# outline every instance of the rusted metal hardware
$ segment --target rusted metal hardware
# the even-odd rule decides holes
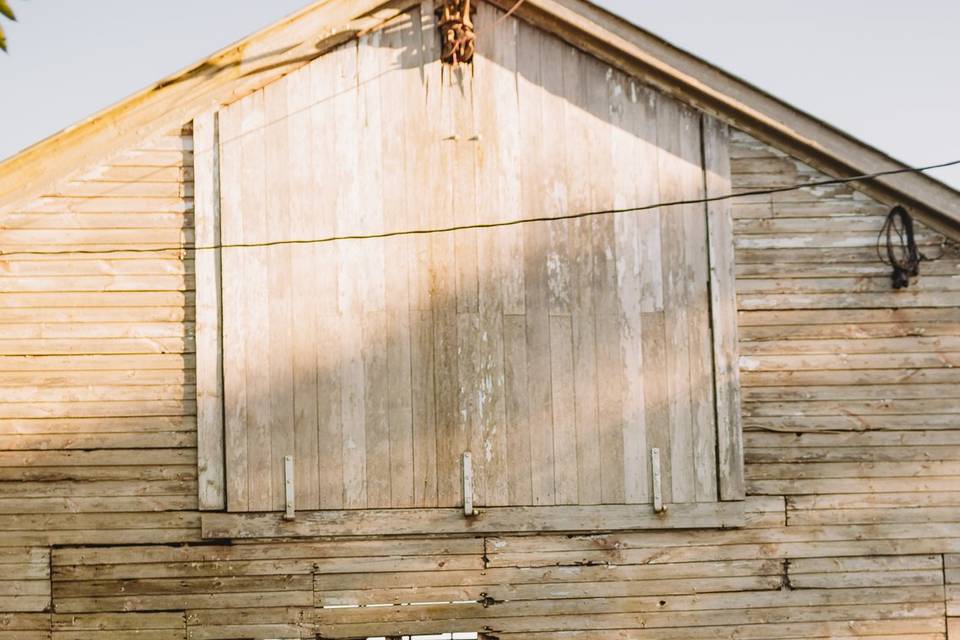
[[[473,21],[473,15],[476,10],[472,0],[445,0],[436,10],[439,30],[442,38],[442,46],[441,61],[452,66],[471,63],[476,49],[476,36]]]

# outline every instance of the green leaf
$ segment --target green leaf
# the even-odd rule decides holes
[[[0,28],[0,51],[7,52],[7,44],[5,35],[1,26]]]
[[[8,4],[7,0],[0,0],[0,14],[1,14],[11,20],[16,21],[16,18],[14,13]]]

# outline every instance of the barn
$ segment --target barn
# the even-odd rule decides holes
[[[324,0],[0,163],[0,640],[533,639],[537,640],[823,639],[960,640],[960,250],[960,193],[584,0]]]

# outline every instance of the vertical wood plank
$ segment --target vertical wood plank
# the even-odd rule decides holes
[[[628,503],[644,503],[648,498],[648,464],[644,393],[643,331],[642,323],[641,282],[644,277],[640,247],[640,219],[647,214],[641,212],[616,215],[615,220],[615,237],[618,345],[622,364],[622,376],[616,389],[619,395],[621,430],[623,500]],[[655,126],[655,118],[648,115],[640,102],[635,81],[615,73],[609,86],[610,111],[613,126],[611,146],[613,156],[614,208],[624,208],[642,202],[656,192],[656,183],[650,180],[651,170],[650,159],[639,157],[638,148],[648,144],[645,138]],[[605,443],[604,449],[612,445]]]
[[[566,316],[550,316],[550,377],[552,381],[552,396],[556,489],[556,504],[579,504],[578,470],[576,462],[578,458],[575,398],[573,392],[575,381],[572,317]]]
[[[573,346],[573,387],[575,418],[576,476],[580,504],[597,504],[601,502],[600,438],[598,426],[596,311],[594,272],[594,247],[593,220],[579,219],[570,223],[573,235],[570,249],[571,265],[571,319]],[[576,48],[564,47],[562,62],[567,133],[570,143],[567,147],[567,180],[569,187],[568,207],[570,211],[590,211],[592,206],[590,154],[591,136],[598,135],[589,113],[588,92],[590,60]],[[543,61],[554,64],[557,60]]]
[[[387,328],[386,323],[384,239],[359,242],[354,249],[360,263],[362,310],[362,338],[361,347],[364,371],[364,399],[366,462],[366,503],[368,508],[385,508],[391,505],[390,440],[388,417]],[[384,195],[383,190],[381,107],[381,60],[386,50],[382,47],[383,31],[376,31],[359,38],[358,71],[359,110],[357,123],[360,133],[358,154],[360,163],[355,179],[359,188],[359,202],[354,225],[365,233],[383,232]]]
[[[667,381],[667,355],[666,316],[664,312],[648,312],[641,315],[641,323],[643,328],[642,343],[642,353],[645,374],[643,379],[645,416],[647,427],[647,442],[649,448],[658,448],[662,454],[669,452],[671,443],[670,436],[670,402]],[[663,500],[667,503],[673,503],[670,459],[669,455],[661,455],[661,472]],[[648,497],[652,491],[650,474],[642,480]],[[648,457],[649,453],[643,452],[644,458]]]
[[[244,292],[247,354],[246,382],[247,424],[247,460],[249,484],[249,508],[258,512],[278,508],[274,501],[271,439],[271,408],[268,341],[263,338],[270,335],[269,318],[269,304],[264,304],[263,293],[268,291],[268,249],[263,247],[241,248],[238,253],[245,266]],[[263,243],[268,237],[266,188],[264,95],[261,89],[244,101],[242,135],[242,176],[241,201],[244,230],[244,241],[248,243]]]
[[[592,480],[600,489],[600,502],[607,504],[623,504],[625,499],[624,470],[624,438],[623,403],[624,363],[621,351],[621,325],[617,264],[624,250],[635,256],[636,249],[622,246],[617,242],[616,231],[619,216],[606,215],[590,219],[593,244],[593,287],[595,299],[597,430],[599,461],[599,476]],[[630,162],[632,158],[614,156],[613,137],[621,131],[620,125],[615,123],[611,95],[621,78],[612,69],[591,58],[585,68],[587,105],[590,115],[590,136],[586,153],[590,167],[591,191],[590,206],[592,210],[611,209],[616,201],[618,184],[614,181],[615,166],[622,162]]]
[[[450,435],[452,451],[476,451],[477,455],[473,462],[474,473],[473,486],[474,496],[478,505],[486,506],[484,480],[484,457],[482,453],[484,448],[480,423],[481,406],[484,401],[481,377],[481,325],[479,313],[458,313],[456,317],[457,359],[457,402],[458,410],[454,428]]]
[[[334,292],[316,282],[326,277],[316,270],[315,256],[318,250],[315,246],[297,245],[291,247],[291,312],[293,384],[293,423],[296,500],[296,509],[313,510],[320,508],[320,469],[318,431],[318,381],[320,377],[316,355],[316,344],[320,341],[316,297],[331,297]],[[287,103],[286,131],[288,150],[287,170],[289,175],[289,232],[291,238],[318,238],[315,219],[322,214],[316,209],[315,185],[314,155],[311,148],[314,134],[311,114],[312,100],[312,70],[308,67],[286,77]]]
[[[493,5],[480,5],[485,8],[481,15],[493,31],[487,41],[493,43],[493,50],[490,54],[489,94],[494,102],[496,115],[495,122],[496,150],[488,153],[487,160],[495,165],[498,182],[494,191],[496,197],[492,202],[499,202],[500,209],[491,213],[499,220],[523,217],[524,213],[520,167],[525,153],[530,151],[522,146],[520,98],[519,94],[521,21],[510,19],[500,23],[503,12],[492,9]],[[499,229],[496,237],[497,259],[501,269],[497,274],[501,291],[503,313],[509,315],[525,315],[524,234],[515,229]],[[488,142],[493,136],[481,130],[482,142]],[[485,187],[480,193],[485,196],[490,192]],[[523,464],[525,470],[530,464]],[[489,149],[489,143],[483,146]]]
[[[403,237],[385,240],[384,252],[386,323],[387,396],[387,420],[389,436],[389,471],[391,507],[414,507],[413,425],[411,380],[410,283],[409,263],[411,240]],[[410,14],[406,13],[383,32],[379,69],[382,86],[380,94],[383,215],[384,229],[408,228],[416,224],[406,201],[406,184],[416,172],[415,165],[407,172],[406,162],[407,130],[413,124],[405,110],[407,102],[397,100],[397,96],[404,96],[404,82],[417,82],[413,75],[404,72],[404,31],[411,29]]]
[[[568,130],[568,106],[563,98],[565,89],[564,66],[559,63],[567,47],[555,37],[547,34],[538,34],[542,40],[540,60],[541,74],[539,96],[542,101],[542,130],[539,156],[533,155],[539,164],[544,193],[541,206],[553,217],[571,212],[572,199],[584,200],[584,193],[570,195],[575,188],[569,179],[568,154],[582,152],[582,140]],[[545,275],[550,316],[570,316],[574,291],[572,253],[579,239],[576,235],[574,224],[568,221],[548,222],[546,228],[530,231],[540,237],[547,236],[547,242],[538,258],[546,263]],[[536,216],[538,212],[532,211],[529,215]],[[534,153],[531,148],[526,153]]]
[[[490,37],[481,40],[473,65],[474,103],[472,143],[475,149],[477,185],[477,220],[490,224],[517,213],[519,200],[519,175],[515,170],[520,155],[516,91],[516,23],[504,24],[498,30],[493,28],[501,12],[490,5],[480,5],[476,19],[477,29],[489,31]],[[484,504],[490,506],[509,504],[510,475],[524,472],[530,464],[515,456],[519,469],[508,470],[508,425],[506,415],[504,357],[504,309],[507,296],[516,297],[516,283],[511,284],[510,274],[518,272],[510,267],[511,251],[518,250],[512,239],[522,237],[514,228],[494,228],[477,233],[478,259],[478,311],[482,330],[479,346],[479,382],[481,391],[478,408],[479,448],[475,448],[482,461]]]
[[[478,232],[474,230],[454,232],[455,291],[456,303],[459,394],[457,423],[452,444],[454,453],[471,450],[477,453],[473,458],[473,491],[476,505],[488,505],[486,485],[487,450],[483,422],[487,402],[491,399],[484,386],[484,353],[482,338],[485,332],[479,310]],[[451,221],[459,226],[477,223],[477,142],[473,115],[474,79],[472,66],[445,69],[444,97],[449,107],[443,111],[450,118],[443,144],[449,149],[448,179],[451,189]]]
[[[719,496],[721,500],[741,500],[745,497],[741,413],[735,279],[735,257],[733,243],[732,205],[728,199],[707,204],[707,215],[710,264],[710,311],[713,336],[714,372],[716,395],[716,425],[719,474]],[[704,164],[706,197],[727,196],[731,191],[728,127],[712,118],[704,118],[703,129]]]
[[[690,307],[690,372],[691,408],[693,424],[693,455],[696,502],[715,502],[717,498],[716,433],[715,427],[712,340],[710,328],[710,303],[706,213],[702,207],[691,205],[685,208],[685,224],[686,253]],[[684,109],[685,155],[690,175],[685,192],[690,199],[703,197],[703,164],[700,121],[700,115],[691,109]],[[700,181],[696,181],[696,174],[700,174]]]
[[[549,371],[551,366],[551,336],[548,282],[547,237],[536,225],[523,225],[524,304],[526,315],[525,329],[528,409],[529,418],[532,501],[534,505],[551,505],[556,503],[553,400],[551,379],[537,372]],[[555,207],[547,190],[546,176],[552,171],[545,162],[551,158],[555,164],[558,156],[547,153],[542,144],[551,150],[562,132],[557,116],[551,119],[545,108],[542,84],[548,80],[542,76],[541,60],[543,33],[521,22],[519,30],[517,83],[520,118],[521,145],[524,150],[520,165],[522,192],[522,208],[525,216],[554,213]],[[562,77],[551,84],[562,90]],[[550,135],[544,135],[551,123]]]
[[[442,140],[450,158],[448,179],[451,193],[452,220],[455,225],[469,225],[477,223],[476,155],[477,143],[473,118],[474,68],[462,66],[455,68],[443,67],[444,81],[443,95],[446,102],[444,112],[448,118]],[[453,233],[454,251],[456,310],[458,314],[478,314],[479,277],[478,268],[478,232],[474,230],[464,230]],[[474,461],[475,475],[482,475],[482,460],[478,459]]]
[[[664,277],[662,239],[662,209],[641,212],[638,223],[641,298],[642,356],[644,371],[642,384],[647,447],[669,453],[670,443],[670,417],[666,379],[667,373],[665,319],[663,299]],[[636,141],[637,197],[639,203],[652,204],[660,201],[661,195],[660,184],[659,115],[658,102],[664,97],[647,87],[632,85],[637,94],[636,104],[641,121]],[[662,498],[667,502],[672,502],[672,494],[669,456],[661,457]],[[640,485],[633,484],[633,490],[642,496],[651,496],[651,474],[644,473]],[[637,452],[635,443],[631,450],[635,456],[639,452],[644,463],[650,458],[647,451]],[[643,502],[649,502],[649,497],[644,497]]]
[[[642,112],[643,130],[638,132],[636,165],[639,170],[637,174],[639,205],[651,205],[660,202],[657,123],[658,103],[662,96],[652,89],[632,82],[632,90],[636,95],[636,108]],[[638,221],[639,249],[641,265],[641,308],[644,313],[662,312],[664,307],[663,292],[663,277],[661,208],[643,212]]]
[[[501,289],[502,275],[505,271],[500,255],[503,229],[480,230],[475,235],[477,288],[476,381],[477,398],[476,421],[470,447],[480,461],[479,471],[482,502],[485,506],[505,505],[507,490],[505,459],[505,424],[503,350],[503,301]],[[494,222],[503,215],[501,177],[497,170],[501,143],[497,126],[501,108],[497,94],[497,73],[500,69],[506,77],[510,73],[496,61],[498,32],[490,31],[489,37],[478,41],[476,54],[469,71],[470,95],[470,118],[462,130],[472,154],[474,174],[473,184],[476,222]],[[474,18],[476,28],[482,31],[495,23],[497,12],[496,8],[480,3]]]
[[[200,510],[222,510],[226,508],[226,501],[224,444],[225,446],[222,363],[221,324],[221,253],[219,249],[195,251],[197,440],[199,506]],[[193,123],[194,161],[195,243],[197,247],[212,247],[220,245],[220,161],[218,115],[212,111],[195,118]]]
[[[464,398],[459,383],[461,371],[459,349],[462,345],[458,332],[457,251],[458,234],[437,234],[431,237],[431,305],[434,325],[435,399],[436,404],[438,503],[441,507],[459,507],[461,490],[459,468],[461,455],[469,445],[469,434],[464,430],[469,416],[462,416],[461,402]],[[450,226],[455,223],[454,181],[473,177],[460,175],[455,164],[457,141],[453,139],[456,129],[456,101],[463,99],[460,86],[438,62],[434,62],[438,82],[437,101],[428,117],[436,118],[440,128],[429,130],[429,143],[439,149],[437,157],[439,173],[435,186],[437,199],[431,220],[431,226]],[[437,37],[431,37],[431,61],[437,60]]]
[[[437,59],[437,38],[431,1],[413,9],[412,26],[402,34],[405,50],[413,53],[410,70],[405,72],[405,109],[408,116],[406,152],[407,164],[412,168],[407,180],[408,220],[419,227],[427,228],[437,220],[436,209],[439,205],[441,173],[438,121],[441,67]],[[438,469],[437,404],[435,394],[435,358],[436,338],[434,328],[432,262],[433,238],[423,236],[411,239],[411,260],[410,295],[413,434],[413,464],[414,504],[418,507],[434,507],[438,505]]]
[[[676,503],[692,502],[695,498],[690,379],[690,289],[687,285],[688,279],[684,219],[686,212],[683,206],[664,207],[662,221],[662,250],[664,286],[665,313],[667,406],[669,417],[669,451],[663,450],[663,467],[668,467],[672,486],[672,501]],[[684,199],[690,173],[685,155],[684,114],[680,105],[674,100],[663,98],[658,103],[658,123],[660,194],[661,201],[676,201]]]
[[[270,441],[271,509],[283,511],[285,503],[285,459],[294,453],[294,364],[292,331],[293,309],[291,273],[291,245],[281,244],[266,248],[267,272],[267,299],[268,331],[267,335],[268,425]],[[291,219],[290,142],[288,134],[288,115],[287,86],[292,76],[287,76],[263,89],[265,121],[264,136],[265,207],[264,238],[268,242],[283,241],[290,237]]]
[[[365,397],[366,382],[363,355],[363,248],[357,243],[341,244],[339,258],[339,310],[343,320],[339,337],[341,378],[342,466],[344,490],[344,508],[364,508],[367,504],[366,488],[367,464]],[[360,110],[356,42],[338,51],[334,90],[335,120],[338,124],[334,156],[338,159],[335,187],[338,191],[336,212],[360,212],[360,186],[357,177],[360,171]],[[362,230],[356,216],[336,215],[337,233],[349,234]]]
[[[667,429],[666,415],[655,422],[650,420],[648,385],[656,386],[658,378],[662,380],[664,367],[647,359],[648,343],[652,339],[662,341],[664,333],[648,330],[643,320],[649,314],[658,313],[662,324],[662,268],[659,209],[639,213],[636,219],[637,254],[634,260],[639,280],[639,310],[631,304],[622,305],[623,313],[633,319],[624,326],[624,335],[639,341],[625,348],[625,372],[628,382],[625,386],[625,417],[632,430],[638,424],[644,425],[639,429],[629,432],[630,437],[624,441],[629,463],[625,463],[627,502],[650,502],[650,487],[647,452],[651,445],[653,432],[658,429]],[[631,109],[630,129],[633,133],[634,152],[632,166],[636,169],[633,173],[635,201],[641,204],[654,204],[659,198],[656,92],[631,79],[628,90]],[[632,294],[624,292],[625,300],[633,300]],[[654,401],[662,404],[663,398]],[[660,444],[667,444],[665,437]],[[639,338],[635,333],[639,329]]]
[[[223,321],[223,350],[224,413],[226,486],[227,510],[232,511],[247,511],[249,502],[247,451],[246,366],[246,322],[245,265],[240,249],[226,249],[222,254],[223,291],[222,295]],[[242,207],[242,115],[246,107],[245,101],[223,109],[220,113],[221,187],[221,238],[224,243],[236,244],[244,242]]]
[[[414,477],[414,504],[418,507],[434,507],[438,505],[437,473],[437,456],[438,452],[437,437],[436,406],[434,399],[434,353],[435,343],[433,315],[431,310],[413,309],[411,313],[411,332],[412,340],[411,351],[413,410],[414,431],[413,435]]]
[[[508,503],[512,505],[532,505],[533,501],[531,444],[529,383],[525,317],[518,315],[507,315],[503,319],[504,332],[505,386],[504,390],[507,445],[506,459],[508,479]],[[542,461],[536,461],[535,465],[541,465]]]
[[[386,315],[382,312],[369,312],[364,314],[362,325],[362,340],[361,344],[364,386],[364,415],[366,456],[365,467],[366,474],[365,487],[367,508],[387,508],[391,505],[390,438],[388,420],[388,388]]]
[[[496,498],[506,504],[533,505],[531,441],[528,400],[525,391],[527,384],[525,331],[524,327],[525,297],[523,234],[514,229],[501,229],[494,237],[496,244],[495,259],[499,267],[488,279],[497,281],[502,298],[502,334],[504,402],[502,418],[507,423],[500,427],[495,441],[496,471],[501,477],[495,488]],[[496,104],[496,128],[497,151],[487,160],[495,162],[497,184],[484,186],[482,193],[495,193],[499,210],[492,211],[491,217],[499,219],[523,216],[523,196],[519,168],[523,154],[518,87],[520,21],[508,20],[495,31],[490,79]],[[488,24],[494,24],[501,19],[502,13],[488,8]],[[506,359],[515,358],[511,385]],[[493,137],[481,132],[485,140]],[[515,403],[512,409],[507,405]]]
[[[304,358],[314,357],[316,374],[317,458],[320,508],[337,509],[344,507],[343,437],[341,415],[341,370],[344,347],[341,337],[340,292],[340,248],[337,242],[311,246],[312,277],[306,281],[314,291],[314,313],[316,317],[317,342]],[[336,116],[335,92],[338,81],[339,58],[353,54],[348,44],[310,64],[310,123],[311,127],[310,152],[313,170],[311,192],[313,233],[316,238],[334,235],[338,228],[338,188],[330,183],[330,176],[338,175],[339,162],[335,154],[338,127],[329,126]]]

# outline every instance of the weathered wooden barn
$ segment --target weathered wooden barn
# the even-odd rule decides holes
[[[848,177],[902,170],[903,164],[582,0],[476,0],[472,23],[443,13],[461,5],[450,0],[325,0],[0,164],[0,639],[196,639],[468,637],[541,639],[960,639],[960,256],[950,239],[960,237],[960,194],[923,174],[906,172],[845,182]],[[915,243],[926,259],[907,288],[894,289],[877,238],[898,203],[917,219]]]

